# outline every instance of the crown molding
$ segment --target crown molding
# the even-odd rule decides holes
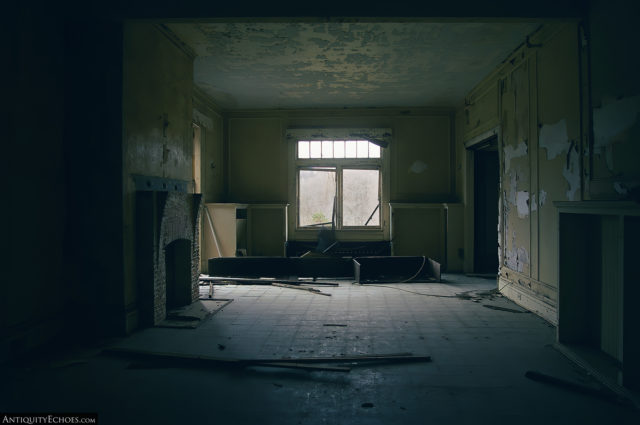
[[[164,24],[159,23],[154,25],[167,39],[192,60],[194,60],[197,55],[193,49],[185,43],[172,31]]]

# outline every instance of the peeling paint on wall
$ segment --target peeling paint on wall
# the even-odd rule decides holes
[[[568,151],[570,144],[567,131],[566,119],[563,119],[552,125],[544,125],[540,128],[539,137],[539,146],[546,149],[547,156],[547,160],[551,160],[555,158],[563,152]]]
[[[539,193],[539,202],[540,206],[543,206],[546,202],[547,196],[547,192],[541,189]]]
[[[520,273],[524,272],[525,265],[529,265],[529,254],[527,250],[523,247],[515,248],[516,244],[516,235],[513,231],[512,238],[512,249],[506,251],[506,263],[507,267]]]
[[[412,164],[409,169],[410,174],[411,173],[420,174],[427,170],[428,167],[427,164],[420,160],[415,160]]]
[[[594,108],[593,113],[594,142],[593,147],[594,154],[603,155],[607,169],[612,172],[618,167],[618,164],[614,164],[613,143],[626,140],[622,135],[640,123],[640,95],[611,101],[603,101],[602,107],[598,108]]]
[[[537,202],[536,195],[534,192],[531,197],[531,211],[537,211]]]
[[[617,193],[621,195],[627,195],[628,191],[628,189],[622,183],[618,182],[614,182],[614,188]]]
[[[640,114],[640,96],[633,96],[605,104],[600,108],[594,108],[593,112],[594,144],[594,149],[596,153],[609,144],[619,135],[627,130],[637,122]]]
[[[578,154],[578,150],[577,145],[574,149],[570,150],[567,154],[567,166],[564,168],[562,173],[564,177],[569,185],[569,188],[566,193],[566,196],[569,201],[574,201],[576,192],[580,189],[580,185],[581,181],[580,176],[580,158]],[[575,155],[571,153],[575,151]]]
[[[636,201],[638,194],[638,189],[640,186],[640,181],[627,181],[625,182],[614,182],[613,186],[615,191],[619,194],[623,196],[629,196]]]
[[[507,207],[508,209],[510,205],[516,205],[516,195],[517,197],[516,190],[518,177],[516,172],[512,171],[509,175],[509,191],[508,196],[505,192],[505,196]]]
[[[512,148],[514,147],[510,145],[504,148],[504,156],[505,172],[509,171],[510,163],[512,159],[521,157],[526,156],[528,151],[527,146],[525,142],[521,141],[516,148]]]
[[[529,193],[526,191],[518,191],[516,195],[516,201],[518,217],[521,218],[526,218],[529,214]]]

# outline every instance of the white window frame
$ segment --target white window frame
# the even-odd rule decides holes
[[[336,168],[336,201],[337,221],[336,236],[338,240],[349,241],[370,241],[389,240],[389,214],[390,168],[391,130],[386,128],[380,128],[350,129],[291,129],[287,130],[286,138],[288,142],[289,156],[289,198],[288,229],[291,240],[317,240],[319,228],[299,226],[298,201],[299,188],[298,183],[299,170],[327,166]],[[342,169],[378,169],[380,173],[380,205],[379,209],[380,219],[380,226],[354,226],[342,227]],[[385,141],[389,146],[380,149],[381,158],[337,158],[315,159],[297,159],[297,141],[326,140],[372,140],[370,139]]]

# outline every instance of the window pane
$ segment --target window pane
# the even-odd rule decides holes
[[[298,144],[298,158],[309,158],[309,142],[305,141],[299,141]]]
[[[333,142],[331,141],[323,141],[322,144],[322,157],[325,158],[333,158]]]
[[[368,158],[368,148],[369,142],[364,140],[360,140],[358,141],[357,142],[357,158]]]
[[[379,192],[379,170],[366,170],[344,169],[343,174],[343,226],[380,226]],[[368,223],[366,221],[372,216]]]
[[[321,142],[319,141],[311,141],[310,144],[310,158],[321,158]]]
[[[332,218],[336,191],[336,172],[333,170],[299,170],[299,222],[300,226],[319,226],[324,222],[329,227]]]
[[[346,153],[345,157],[348,158],[356,158],[357,149],[356,146],[356,141],[346,141],[345,144],[345,149]]]
[[[345,156],[345,150],[344,141],[334,141],[334,158],[344,158]]]
[[[380,158],[380,146],[378,146],[370,142],[369,143],[369,158]]]

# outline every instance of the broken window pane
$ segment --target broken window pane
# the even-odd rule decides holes
[[[321,158],[321,142],[319,141],[311,141],[310,144],[310,158]]]
[[[369,158],[380,158],[380,146],[378,146],[370,142],[369,143]]]
[[[322,157],[325,158],[333,158],[333,142],[331,141],[323,141],[322,144]]]
[[[343,169],[343,226],[380,226],[379,192],[379,170]]]
[[[299,170],[299,226],[331,226],[336,190],[336,174],[335,170]]]
[[[356,158],[357,151],[356,142],[357,141],[346,141],[345,144],[345,149],[346,153],[345,157],[348,158]]]
[[[344,141],[334,141],[334,158],[344,158],[345,156],[345,150]]]
[[[298,158],[309,158],[309,142],[307,141],[299,141],[298,144]]]

